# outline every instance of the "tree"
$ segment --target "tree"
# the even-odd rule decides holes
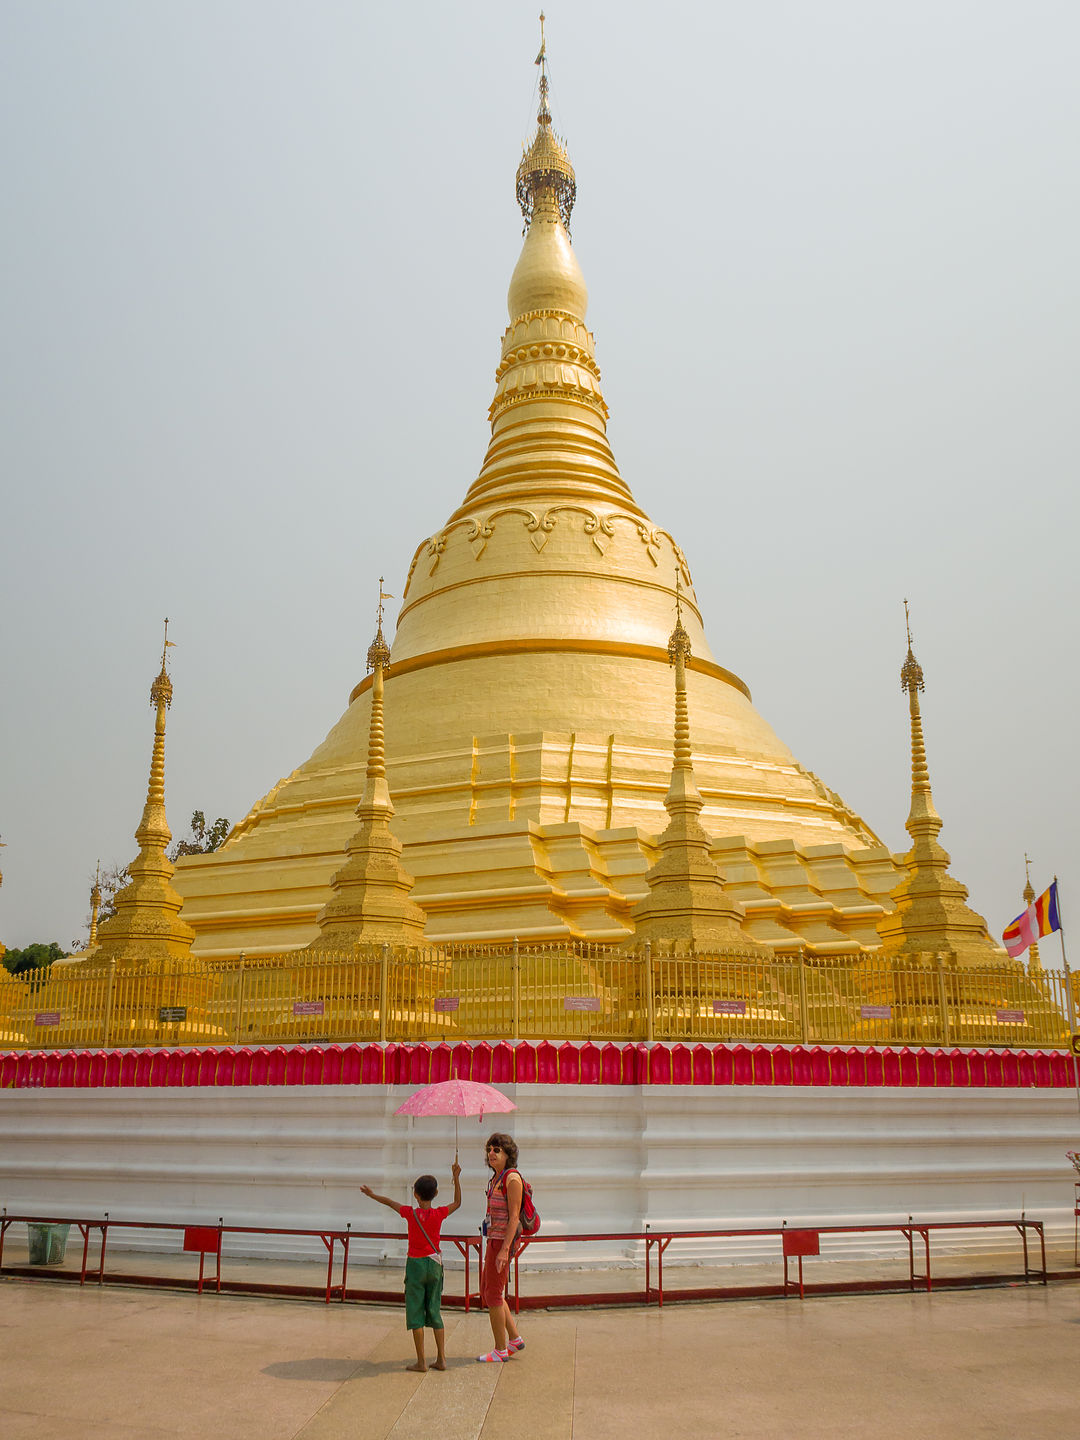
[[[185,856],[215,852],[223,844],[229,833],[231,826],[229,820],[220,816],[208,827],[204,812],[194,811],[191,820],[191,838],[177,841],[169,852],[169,859],[174,860]]]
[[[35,942],[21,949],[9,949],[4,953],[2,963],[9,973],[16,975],[47,968],[56,960],[63,958],[66,952],[55,942]]]

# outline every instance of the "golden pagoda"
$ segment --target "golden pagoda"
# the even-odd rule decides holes
[[[878,928],[886,954],[901,956],[948,956],[961,965],[983,965],[1004,959],[1004,952],[990,939],[985,920],[966,905],[968,889],[948,873],[950,857],[937,840],[943,824],[933,803],[918,695],[925,689],[923,672],[913,653],[907,601],[904,601],[908,646],[901,672],[901,689],[909,696],[912,784],[911,805],[906,827],[913,843],[910,851],[902,858],[908,874],[891,894],[897,909],[879,923]]]
[[[686,700],[694,717],[692,768],[702,805],[700,822],[749,938],[778,950],[858,951],[879,944],[876,928],[899,874],[893,858],[868,825],[796,758],[754,708],[746,682],[716,660],[705,636],[687,557],[669,530],[644,514],[620,472],[606,434],[608,410],[586,316],[588,295],[569,232],[578,187],[565,142],[552,128],[546,46],[541,49],[538,122],[514,178],[526,236],[508,288],[508,314],[490,409],[491,439],[478,476],[449,518],[419,543],[408,570],[385,688],[387,780],[427,942],[634,941],[634,907],[647,896],[671,777],[669,633],[677,583],[688,648],[683,658]],[[199,956],[222,961],[304,947],[316,937],[367,781],[367,748],[378,669],[355,685],[344,713],[309,759],[268,791],[215,853],[181,859],[175,878]],[[703,535],[700,550],[722,546],[724,536]]]
[[[172,702],[173,684],[167,672],[168,622],[166,618],[161,670],[151,686],[150,699],[155,712],[155,732],[147,796],[139,827],[135,833],[140,852],[127,868],[131,880],[114,895],[115,913],[95,929],[96,948],[87,957],[95,963],[106,961],[182,961],[189,956],[195,932],[179,918],[182,899],[171,883],[174,869],[165,852],[172,837],[166,821],[164,788],[166,713]]]

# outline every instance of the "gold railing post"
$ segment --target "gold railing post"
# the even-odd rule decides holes
[[[116,970],[116,963],[115,959],[110,962],[104,1009],[104,1023],[102,1048],[107,1049],[109,1045],[112,1015],[112,1007]]]
[[[938,954],[935,959],[938,989],[938,1001],[941,1014],[941,1026],[942,1044],[948,1046],[951,1041],[951,1031],[949,1017],[948,1001],[942,957]]]
[[[1062,958],[1063,964],[1065,996],[1065,1008],[1070,1034],[1075,1033],[1077,1029],[1076,1011],[1071,980],[1071,972],[1064,954]]]
[[[388,1022],[389,958],[389,946],[386,942],[381,945],[380,972],[379,1009],[379,1044],[386,1044],[388,1036]]]
[[[799,1007],[801,1040],[804,1045],[809,1043],[809,1025],[808,1002],[806,978],[806,970],[804,958],[804,952],[800,949],[798,955],[798,977]]]
[[[237,992],[234,1025],[234,1044],[241,1043],[245,981],[244,954],[240,952],[238,962],[238,972]]]
[[[652,958],[651,942],[646,941],[644,948],[645,984],[646,1010],[646,1039],[649,1044],[654,1043],[655,1020],[655,997]]]
[[[512,1039],[516,1041],[520,1040],[520,1012],[521,998],[520,975],[520,954],[518,937],[514,937],[511,964],[512,1022]]]

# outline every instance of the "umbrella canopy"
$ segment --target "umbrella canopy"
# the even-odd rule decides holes
[[[422,1087],[411,1095],[394,1113],[416,1116],[478,1116],[482,1119],[485,1113],[508,1112],[516,1109],[516,1105],[503,1093],[491,1086],[478,1082],[453,1079]]]

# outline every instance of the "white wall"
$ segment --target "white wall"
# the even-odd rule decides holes
[[[475,1231],[483,1212],[482,1142],[491,1129],[508,1128],[520,1142],[522,1169],[534,1185],[545,1234],[604,1231],[794,1223],[857,1223],[907,1218],[974,1218],[1029,1213],[1072,1242],[1072,1172],[1063,1151],[1080,1147],[1077,1102],[1073,1091],[504,1085],[520,1108],[514,1115],[459,1122],[465,1205],[446,1230]],[[415,1175],[432,1170],[449,1195],[454,1121],[408,1120],[392,1114],[411,1086],[0,1090],[0,1204],[12,1211],[208,1223],[345,1227],[400,1233],[392,1214],[358,1194],[361,1182],[406,1201]],[[736,1259],[776,1253],[776,1240],[686,1243],[669,1252],[669,1263],[710,1256]],[[535,1248],[529,1264],[617,1262],[638,1253],[631,1245]],[[238,1237],[225,1244],[231,1254],[325,1255],[321,1246],[271,1237]],[[397,1239],[354,1246],[357,1261],[404,1253]],[[990,1232],[965,1238],[964,1248],[1001,1248],[1003,1238]],[[864,1238],[843,1243],[852,1256],[893,1248]]]

